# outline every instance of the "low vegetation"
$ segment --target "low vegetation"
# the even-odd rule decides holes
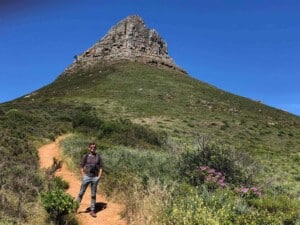
[[[182,155],[176,156],[167,150],[155,151],[147,149],[135,148],[123,146],[103,147],[100,151],[105,163],[104,177],[101,182],[100,187],[101,191],[108,196],[123,202],[126,206],[125,214],[129,224],[250,224],[296,224],[300,222],[299,213],[299,200],[290,198],[290,192],[281,193],[283,187],[273,184],[260,182],[254,178],[263,172],[258,169],[252,170],[257,163],[247,155],[231,158],[233,150],[223,150],[221,155],[219,149],[216,145],[208,145],[203,149],[182,149]],[[86,148],[89,138],[85,136],[75,136],[63,142],[64,153],[72,158],[75,164],[79,164],[79,160],[82,154],[81,150]],[[211,156],[203,160],[199,160],[204,154]],[[102,140],[97,140],[100,147]]]
[[[241,97],[233,95],[179,73],[134,63],[110,65],[101,65],[85,70],[79,70],[70,75],[60,77],[54,82],[27,97],[0,105],[0,224],[78,224],[72,213],[76,206],[62,190],[69,187],[66,182],[52,176],[56,163],[46,171],[40,171],[36,148],[65,133],[74,134],[63,142],[64,153],[74,171],[78,172],[78,162],[90,141],[96,141],[105,164],[103,177],[99,190],[109,197],[122,202],[126,205],[124,215],[130,224],[276,224],[294,225],[300,224],[299,175],[300,118],[287,113]],[[57,211],[52,208],[52,204],[58,204],[62,207]],[[51,201],[56,199],[65,199],[65,204]]]

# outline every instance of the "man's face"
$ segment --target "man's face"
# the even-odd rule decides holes
[[[96,145],[90,145],[90,147],[89,148],[91,153],[95,153],[96,149]]]

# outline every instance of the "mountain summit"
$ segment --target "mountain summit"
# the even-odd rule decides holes
[[[65,72],[71,70],[79,65],[82,66],[91,65],[98,62],[116,63],[123,60],[136,61],[157,66],[158,67],[165,67],[184,72],[181,68],[176,65],[172,58],[168,55],[167,44],[155,30],[147,28],[141,17],[136,15],[132,15],[127,17],[111,28],[107,34],[99,41],[80,55],[75,56],[75,61]]]

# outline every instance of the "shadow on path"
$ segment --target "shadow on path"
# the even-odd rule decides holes
[[[95,213],[97,213],[107,208],[107,203],[101,202],[97,202],[95,205]],[[78,214],[85,213],[89,213],[91,210],[89,206],[85,211],[79,211]]]

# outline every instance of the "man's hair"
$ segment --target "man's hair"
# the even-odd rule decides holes
[[[89,148],[93,145],[97,146],[96,145],[94,142],[93,142],[89,144]]]

